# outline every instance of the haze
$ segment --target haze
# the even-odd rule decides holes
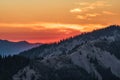
[[[65,38],[79,34],[83,32],[88,32],[97,29],[104,28],[104,27],[112,24],[116,24],[120,25],[120,9],[119,5],[120,1],[118,0],[0,0],[0,37],[1,39],[5,39],[15,41],[25,40],[33,43],[36,42],[48,43],[58,41]]]

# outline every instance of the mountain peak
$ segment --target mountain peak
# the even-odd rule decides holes
[[[33,44],[26,41],[12,42],[14,41],[4,40],[0,39],[0,55],[3,55],[1,56],[5,55],[5,56],[17,54],[24,51],[31,49],[40,45],[41,44]]]
[[[4,40],[0,39],[0,42],[11,42],[7,40]]]
[[[115,30],[120,30],[120,26],[118,25],[111,25],[106,28],[103,29]]]
[[[20,41],[17,43],[25,43],[29,44],[29,42],[25,41]]]

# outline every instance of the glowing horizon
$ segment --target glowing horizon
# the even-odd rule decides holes
[[[92,31],[96,29],[100,29],[108,26],[109,25],[116,24],[120,25],[120,9],[119,5],[120,1],[114,0],[68,0],[46,0],[42,1],[38,0],[19,0],[21,1],[15,0],[12,1],[8,0],[1,0],[0,3],[0,39],[4,39],[12,41],[23,41],[23,40],[34,43],[36,42],[45,43],[55,42],[69,37],[77,35],[83,32],[88,32]]]

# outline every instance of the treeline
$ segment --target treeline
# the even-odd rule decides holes
[[[12,56],[4,57],[0,56],[0,80],[12,80],[12,76],[16,73],[21,69],[24,68],[28,63],[29,65],[29,59],[26,58],[21,56],[16,55]]]

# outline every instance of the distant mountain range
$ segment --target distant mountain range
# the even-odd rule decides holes
[[[37,47],[40,45],[42,45],[37,43],[33,44],[29,43],[25,41],[16,42],[12,42],[7,40],[0,40],[0,55],[5,56],[18,54],[18,53],[28,50],[32,48]]]
[[[116,25],[113,25],[106,28],[98,30],[88,33],[84,33],[81,35],[75,36],[75,37],[64,40],[59,43],[50,44],[46,44],[36,48],[34,48],[28,51],[23,52],[19,55],[27,57],[32,59],[31,63],[27,66],[22,69],[16,74],[13,76],[13,80],[19,80],[17,79],[24,80],[69,80],[120,80],[120,26]]]

